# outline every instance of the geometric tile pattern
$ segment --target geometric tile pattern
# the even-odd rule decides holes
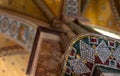
[[[115,48],[116,48],[116,46],[115,42],[111,41],[108,41],[108,47]]]
[[[80,10],[79,7],[79,0],[65,0],[65,7],[64,11],[65,15],[70,16],[74,16],[74,17],[78,16]]]
[[[102,62],[102,63],[106,63],[104,62],[109,58],[110,54],[109,48],[107,46],[104,40],[102,40],[100,44],[97,46],[96,50],[100,59]]]
[[[95,58],[94,55],[94,49],[89,46],[89,45],[84,42],[85,41],[80,40],[80,52],[82,59],[84,59],[91,63],[94,63]]]
[[[70,75],[72,71],[70,67],[66,67],[66,74]]]
[[[73,67],[73,69],[76,74],[80,74],[90,72],[89,68],[82,62],[83,61],[79,59],[75,59],[75,60],[68,61],[70,62],[71,67]]]
[[[89,38],[89,43],[94,44],[98,44],[98,38]]]
[[[120,44],[115,50],[113,54],[113,55],[119,64],[120,64]]]
[[[76,52],[76,50],[73,46],[70,51],[70,56],[71,58],[75,58]]]
[[[120,41],[105,36],[94,34],[84,34],[86,35],[82,35],[77,38],[70,45],[67,50],[64,57],[65,57],[64,60],[63,68],[68,67],[72,69],[70,71],[68,68],[69,75],[64,72],[65,69],[63,69],[62,74],[62,76],[71,76],[78,75],[83,76],[84,73],[85,76],[89,76],[94,72],[91,70],[94,70],[94,66],[96,65],[105,66],[116,69],[120,69],[120,45]],[[119,64],[117,64],[118,62]]]

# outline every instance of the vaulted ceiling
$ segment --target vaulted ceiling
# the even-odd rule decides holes
[[[29,16],[35,18],[39,19],[43,21],[47,21],[46,22],[48,21],[44,14],[36,5],[33,1],[34,0],[28,0],[30,1],[24,0],[18,0],[20,1],[16,0],[0,0],[0,7],[13,11],[19,13]]]
[[[24,0],[19,0],[21,1],[13,0],[0,0],[0,7],[10,10],[15,12],[29,16],[40,20],[46,22],[48,22],[48,20],[45,15],[42,11],[40,8],[39,10],[39,8],[34,1],[35,0],[28,0],[30,1]],[[56,17],[57,18],[59,18],[61,13],[61,11],[62,5],[61,7],[62,0],[44,0],[44,1],[50,10]]]
[[[58,18],[59,18],[62,12],[61,13],[62,7],[63,2],[62,4],[63,0],[44,0],[44,1],[53,14]]]
[[[120,5],[120,0],[109,0],[111,1],[107,0],[81,0],[81,11],[82,17],[88,19],[87,25],[90,27],[95,27],[99,28],[113,32],[120,34],[119,31],[120,33],[120,7],[119,9]],[[50,23],[48,18],[47,17],[44,13],[35,2],[35,0],[28,0],[30,1],[26,0],[0,0],[0,7],[4,9],[8,9],[7,10],[15,12],[26,16],[31,17],[44,22],[49,24]],[[54,16],[57,20],[58,19],[62,16],[63,16],[63,10],[64,4],[64,0],[43,0],[44,2],[47,6],[50,11]],[[118,15],[116,15],[114,8],[113,10],[114,6]],[[6,45],[8,44],[6,43],[5,43]],[[2,38],[1,36],[0,38]]]
[[[89,21],[85,24],[88,26],[94,28],[99,28],[104,30],[108,30],[110,32],[114,32],[120,35],[120,4],[120,0],[81,0],[81,13],[80,17],[87,19]],[[42,10],[42,9],[39,8],[38,4],[35,3],[35,0],[0,0],[0,9],[2,8],[19,14],[27,16],[31,18],[38,19],[36,20],[41,21],[48,24],[52,24],[51,23],[48,18]],[[29,55],[31,54],[27,53],[23,56],[19,55],[10,56],[2,58],[0,58],[0,61],[2,68],[1,68],[3,72],[2,73],[0,72],[1,75],[4,76],[10,75],[12,74],[20,76],[24,76],[25,69],[27,65],[29,57]],[[47,6],[47,7],[53,15],[54,15],[55,19],[60,19],[61,16],[63,16],[64,0],[42,0]],[[3,48],[3,49],[6,48],[15,46],[19,46],[19,45],[12,41],[0,34],[0,49]],[[13,66],[11,66],[11,64],[14,65],[15,64],[14,68],[18,68],[17,69],[16,71],[8,71],[13,69]],[[23,48],[22,47],[19,51],[18,49],[14,52],[18,51],[16,52],[20,51],[21,53],[23,52]],[[34,22],[33,20],[30,22]],[[12,59],[12,63],[11,61]],[[22,69],[22,73],[21,71]],[[78,18],[79,20],[79,17]],[[11,55],[11,52],[10,53]]]
[[[96,26],[97,27],[103,28],[103,29],[111,31],[118,32],[120,31],[120,24],[117,23],[116,18],[114,14],[114,9],[112,9],[113,6],[111,4],[109,0],[90,0],[89,3],[86,8],[83,14],[83,17],[87,18],[89,20],[89,24],[92,25]],[[118,1],[120,0],[116,0]]]

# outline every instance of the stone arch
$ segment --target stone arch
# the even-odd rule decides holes
[[[81,35],[72,41],[67,49],[65,54],[64,57],[63,67],[62,72],[62,76],[72,76],[76,75],[85,76],[92,76],[93,71],[96,66],[102,66],[111,68],[116,69],[120,69],[120,41],[115,39],[110,38],[102,35],[92,34],[84,34],[86,35]]]

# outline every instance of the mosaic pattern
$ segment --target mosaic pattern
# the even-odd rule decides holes
[[[89,43],[94,44],[98,44],[98,39],[93,37],[91,38],[89,38]]]
[[[118,62],[120,65],[120,44],[115,50],[113,54],[115,58]]]
[[[64,10],[64,14],[68,16],[76,17],[79,16],[80,11],[79,6],[80,8],[80,0],[65,0],[65,3],[64,8],[65,6]]]
[[[33,24],[29,24],[26,22],[21,22],[23,21],[10,17],[6,17],[8,16],[1,15],[0,18],[1,23],[0,24],[0,32],[4,33],[2,32],[6,33],[4,34],[11,37],[17,41],[19,41],[20,45],[26,48],[28,48],[29,51],[30,49],[31,51],[32,47],[34,40],[36,32],[36,28],[35,28],[31,26]]]
[[[4,17],[1,22],[1,26],[0,24],[1,28],[2,33],[3,32],[6,32],[9,28],[9,22],[8,18]]]
[[[108,41],[108,47],[112,48],[116,48],[116,46],[115,42],[112,41]]]
[[[85,73],[90,72],[89,68],[81,61],[83,60],[77,59],[69,61],[71,66],[72,67],[73,67],[74,72],[77,74]]]
[[[15,21],[13,21],[11,25],[10,30],[11,36],[15,36],[17,34],[19,26],[17,22]]]
[[[82,59],[84,59],[91,63],[94,63],[94,49],[89,46],[89,45],[84,42],[80,40],[80,46],[81,54],[80,52]]]
[[[27,40],[28,48],[31,48],[33,44],[35,37],[36,30],[31,27],[29,31],[28,37]]]
[[[102,63],[106,63],[104,62],[109,58],[110,54],[110,52],[107,45],[106,44],[104,40],[102,40],[100,44],[97,46],[96,50],[100,59],[102,62]]]
[[[68,48],[64,56],[64,61],[62,66],[63,66],[62,72],[62,76],[79,76],[77,75],[84,76],[92,76],[94,69],[96,65],[99,66],[104,66],[116,69],[120,69],[120,64],[117,63],[120,63],[120,41],[105,36],[94,34],[88,34],[86,35],[81,35],[72,42]]]
[[[72,58],[75,58],[76,53],[76,49],[74,47],[72,48],[71,48],[69,56]]]
[[[70,67],[66,67],[66,73],[67,75],[71,75],[72,70],[71,69]]]
[[[20,26],[17,38],[24,43],[26,43],[26,42],[28,35],[29,27],[25,24],[21,23]]]

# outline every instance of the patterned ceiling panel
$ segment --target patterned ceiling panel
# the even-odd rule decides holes
[[[48,21],[43,12],[37,7],[33,1],[34,0],[28,0],[30,1],[24,0],[19,0],[21,1],[15,0],[0,0],[0,6],[9,10],[10,10],[26,15],[31,16],[31,17],[39,19],[43,21],[48,22]]]
[[[111,7],[112,7],[109,0],[90,0],[86,8],[85,9],[84,14],[83,12],[83,17],[87,18],[89,21],[88,23],[95,26],[105,28],[103,29],[108,29],[110,31],[111,30],[113,32],[118,32],[118,34],[120,30],[120,26],[118,25],[114,15],[113,16],[113,11]]]
[[[80,12],[81,8],[80,10],[80,4],[81,0],[64,0],[64,5],[63,9],[64,7],[63,12],[64,16],[70,17],[77,18],[80,16]]]

